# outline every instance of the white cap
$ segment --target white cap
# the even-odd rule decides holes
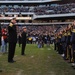
[[[26,29],[26,26],[25,26],[23,27],[22,28],[22,29]]]

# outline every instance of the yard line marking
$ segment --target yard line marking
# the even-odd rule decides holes
[[[32,54],[31,58],[35,57],[33,56]]]
[[[22,75],[23,70],[19,70],[21,71],[18,71],[17,75]]]
[[[51,50],[49,47],[47,50]]]
[[[1,54],[0,56],[2,56]]]
[[[50,56],[47,57],[50,58]]]
[[[13,56],[16,57],[17,57],[17,55]]]
[[[57,75],[52,71],[48,73],[51,75]]]
[[[39,74],[42,72],[37,72]]]

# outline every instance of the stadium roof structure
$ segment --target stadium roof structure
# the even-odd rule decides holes
[[[71,19],[75,19],[75,13],[68,13],[64,14],[59,14],[47,15],[40,15],[36,16],[36,14],[33,19],[38,20],[62,20]]]
[[[71,2],[75,2],[75,0],[0,0],[0,3],[41,3],[54,2],[62,3]]]
[[[21,1],[26,1],[30,2],[33,1],[31,2],[37,1],[35,2],[42,1],[60,1],[58,0],[0,0],[1,1],[10,1],[8,2],[14,1],[18,1],[16,2]]]
[[[23,4],[28,5],[33,4],[33,5],[37,4],[41,4],[52,3],[59,1],[62,1],[60,0],[0,0],[0,4],[9,4],[7,5],[12,4]]]
[[[13,5],[17,4],[18,5],[23,5],[21,4],[30,6],[33,5],[38,5],[43,4],[41,5],[46,4],[51,4],[55,3],[60,4],[71,3],[75,3],[75,0],[0,0],[0,5],[5,5],[3,4],[7,5],[11,5],[9,4]]]
[[[66,25],[74,23],[72,22],[55,22],[53,23],[17,23],[14,25],[23,26],[46,26],[59,25]],[[1,23],[1,25],[9,25],[9,23]]]

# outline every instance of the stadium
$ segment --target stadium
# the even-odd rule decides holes
[[[75,75],[75,39],[74,41],[75,35],[75,0],[0,0],[0,40],[0,75],[61,75]],[[23,56],[22,53],[23,45],[25,45],[24,51],[25,53]],[[14,59],[13,61],[9,61],[10,57],[13,57]],[[9,45],[14,44],[15,44],[16,47],[12,46]],[[23,35],[22,35],[25,30],[25,34],[23,38]],[[17,41],[17,42],[14,41],[15,37]],[[14,52],[13,54],[13,49],[15,49]],[[14,54],[13,55],[13,56],[10,55]],[[16,62],[14,61],[15,59],[16,61]],[[11,38],[9,37],[12,36]]]

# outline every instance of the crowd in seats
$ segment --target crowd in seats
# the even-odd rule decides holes
[[[70,3],[66,4],[60,4],[62,5],[58,4],[46,6],[17,6],[19,5],[11,6],[0,6],[0,13],[2,12],[6,13],[4,12],[32,12],[36,14],[37,15],[43,15],[47,14],[45,15],[56,14],[60,14],[71,13],[75,13],[75,3]]]
[[[48,34],[49,35],[54,33],[52,32],[56,30],[56,28],[52,26],[27,26],[27,30],[30,35],[47,35]]]
[[[27,30],[27,43],[29,44],[33,44],[31,43],[39,45],[38,46],[38,48],[44,47],[43,46],[44,43],[50,45],[48,44],[53,43],[55,31],[57,30],[57,27],[51,26],[26,26]],[[21,38],[20,35],[22,31],[22,27],[19,27],[18,40]]]
[[[42,7],[37,9],[35,8],[35,9],[37,13],[36,14],[40,14],[41,16],[42,14],[48,14],[49,15],[49,14],[65,14],[65,13],[75,13],[75,3],[69,3],[69,4],[61,4],[61,5],[55,5],[55,6],[46,6],[46,7]],[[39,11],[38,10],[39,10]],[[38,12],[37,11],[38,11]]]

